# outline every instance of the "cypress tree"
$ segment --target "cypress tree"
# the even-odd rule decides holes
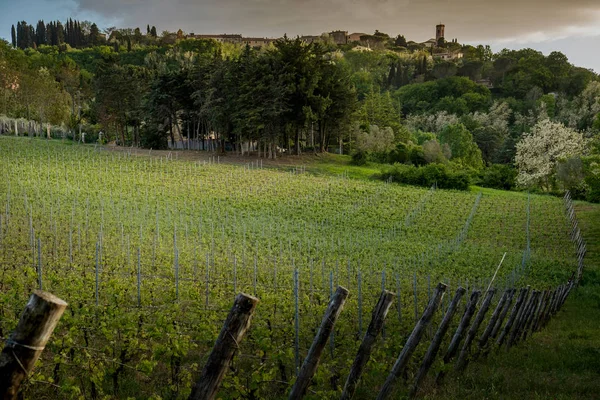
[[[13,47],[16,48],[17,45],[16,32],[14,24],[13,24],[11,28],[11,42]]]
[[[56,22],[57,38],[57,45],[59,45],[65,42],[65,33],[64,28],[61,22],[59,21]]]
[[[152,26],[151,31],[151,36],[155,37],[156,39],[157,35],[157,31],[155,26]]]
[[[150,35],[150,27],[148,23],[147,28],[147,35]]]

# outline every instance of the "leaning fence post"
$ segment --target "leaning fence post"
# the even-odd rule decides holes
[[[457,310],[460,301],[462,297],[466,292],[465,288],[459,287],[456,291],[455,295],[450,304],[427,351],[421,366],[417,374],[413,388],[411,390],[411,398],[417,393],[420,384],[427,374],[434,361],[443,339]]]
[[[527,334],[530,326],[533,320],[535,319],[537,310],[538,310],[540,299],[542,292],[538,291],[534,291],[534,299],[531,306],[527,316],[522,325],[522,329],[518,335],[517,340],[524,340],[527,338]]]
[[[240,293],[236,297],[232,308],[217,339],[206,364],[203,369],[199,379],[194,386],[188,400],[210,400],[215,398],[226,371],[239,345],[250,325],[252,316],[259,301],[259,299],[244,293]]]
[[[504,308],[504,305],[507,300],[509,295],[509,291],[505,291],[492,315],[488,324],[482,335],[479,340],[478,345],[480,350],[484,348],[487,343],[489,338],[496,323],[501,313]]]
[[[502,311],[493,328],[490,336],[492,339],[496,338],[504,320],[512,303],[516,289],[508,289],[509,292],[508,297],[502,310]]]
[[[395,383],[397,379],[402,373],[415,350],[432,318],[440,302],[442,296],[445,291],[447,286],[442,283],[438,283],[435,292],[421,318],[417,323],[401,352],[377,397],[378,400],[383,400],[389,397],[393,389]]]
[[[495,289],[490,289],[487,293],[485,298],[480,309],[477,314],[475,319],[468,332],[464,343],[458,358],[456,366],[456,370],[461,371],[465,369],[468,362],[467,358],[470,352],[471,346],[472,341],[473,341],[489,307],[492,299],[496,291]]]
[[[322,321],[318,332],[313,342],[306,358],[303,363],[295,383],[289,395],[289,399],[300,399],[304,396],[312,378],[318,366],[322,353],[337,320],[342,310],[349,292],[346,288],[339,286],[338,287],[329,304]]]
[[[460,323],[452,339],[450,344],[444,357],[444,364],[448,364],[455,355],[458,350],[458,347],[466,330],[475,311],[477,302],[479,298],[480,291],[474,291],[471,295],[470,299],[468,303]]]
[[[6,340],[5,346],[0,356],[0,399],[16,399],[21,382],[29,375],[42,352],[62,315],[67,306],[66,302],[50,293],[36,289],[30,298],[15,329],[8,340]]]
[[[534,296],[534,292],[530,294],[531,289],[528,285],[526,292],[524,302],[518,313],[509,339],[507,343],[508,349],[515,343],[518,338],[522,324],[523,321],[526,314],[529,310],[531,302]]]
[[[519,295],[514,305],[508,320],[502,331],[499,336],[496,343],[500,346],[503,344],[506,337],[510,331],[520,310],[526,293],[529,288],[520,288]]]
[[[394,293],[384,290],[381,295],[378,302],[373,311],[372,318],[362,342],[353,363],[340,400],[347,400],[352,398],[354,394],[361,375],[370,357],[371,351],[379,333],[383,327],[383,323],[393,301]]]

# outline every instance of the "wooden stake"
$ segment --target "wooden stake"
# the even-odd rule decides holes
[[[330,302],[322,321],[318,332],[313,342],[306,358],[303,363],[295,383],[289,395],[289,399],[294,400],[303,398],[313,376],[316,371],[324,348],[328,341],[329,337],[340,314],[349,292],[346,288],[339,286],[338,287]]]
[[[459,287],[456,292],[454,297],[451,302],[449,307],[445,314],[431,343],[424,358],[423,362],[417,374],[413,388],[412,388],[410,396],[413,397],[417,394],[420,384],[427,374],[434,361],[443,339],[457,310],[459,302],[466,291],[463,287]]]
[[[378,302],[373,311],[372,318],[368,328],[353,363],[340,400],[348,400],[352,398],[354,394],[361,375],[370,357],[372,348],[383,326],[384,321],[393,301],[394,293],[386,290],[382,292]]]
[[[240,293],[236,297],[232,308],[217,339],[206,364],[203,369],[199,379],[193,388],[188,400],[211,400],[215,398],[226,371],[239,345],[250,325],[252,316],[259,301],[259,299],[244,293]]]
[[[528,286],[525,298],[526,299],[523,304],[517,315],[510,337],[507,343],[508,348],[515,344],[518,339],[518,335],[519,335],[522,328],[523,322],[527,316],[533,300],[535,293],[535,291],[527,297],[530,292],[530,287]]]
[[[394,385],[397,379],[402,373],[420,341],[426,329],[429,325],[434,314],[440,302],[442,296],[445,291],[447,286],[442,283],[438,283],[435,292],[430,301],[421,318],[417,323],[401,352],[377,397],[378,400],[383,400],[389,397],[393,391]]]
[[[453,337],[444,357],[444,364],[449,363],[455,355],[458,350],[458,347],[466,330],[475,311],[477,302],[479,298],[481,291],[474,291],[471,295],[470,299],[462,318],[460,323]],[[438,376],[438,380],[442,377]]]
[[[503,344],[515,321],[523,303],[525,297],[526,291],[527,293],[529,287],[525,288],[520,288],[519,295],[515,303],[508,320],[496,342],[500,347]]]
[[[466,368],[468,361],[468,357],[471,348],[471,344],[475,337],[480,326],[484,319],[496,290],[491,288],[487,293],[483,303],[473,323],[469,329],[462,348],[457,361],[456,368],[457,371],[462,371]]]
[[[484,349],[492,332],[492,331],[495,326],[496,322],[500,316],[501,312],[504,310],[504,306],[509,296],[510,290],[505,291],[492,315],[488,324],[482,335],[479,339],[478,345],[479,349]]]
[[[516,289],[509,289],[509,293],[508,298],[498,319],[495,324],[490,336],[493,340],[494,339],[496,338],[499,331],[505,318],[512,303],[512,301],[516,292]]]
[[[42,352],[67,306],[66,302],[50,293],[36,289],[30,298],[14,331],[6,342],[0,357],[0,398],[7,400],[17,398],[19,388],[24,379],[28,377]]]

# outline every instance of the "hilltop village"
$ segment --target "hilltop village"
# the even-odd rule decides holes
[[[443,60],[453,60],[462,58],[463,54],[456,38],[447,43],[445,37],[445,24],[437,24],[435,32],[435,37],[423,42],[407,41],[402,34],[393,39],[387,34],[377,31],[373,34],[356,32],[351,34],[347,31],[338,30],[316,35],[304,35],[299,37],[304,41],[309,42],[322,41],[335,44],[339,46],[347,46],[358,51],[369,51],[389,47],[414,51],[429,49],[434,57]],[[212,39],[221,43],[226,43],[248,45],[252,47],[262,47],[267,46],[279,39],[277,38],[255,37],[245,37],[240,34],[197,34],[193,33],[185,34],[181,29],[176,33],[170,34],[168,39],[172,41],[180,39]],[[115,40],[115,35],[108,40]]]

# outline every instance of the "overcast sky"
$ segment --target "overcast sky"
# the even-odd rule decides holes
[[[391,35],[404,34],[408,40],[425,41],[435,35],[435,25],[440,22],[446,25],[446,39],[458,38],[461,43],[490,43],[494,49],[531,47],[542,51],[546,54],[553,50],[563,51],[574,64],[600,71],[600,0],[333,0],[30,0],[24,1],[0,0],[0,37],[9,38],[11,25],[20,20],[35,24],[38,19],[63,21],[70,17],[95,21],[102,29],[109,26],[145,28],[146,24],[155,25],[158,31],[182,29],[186,32],[205,33],[240,33],[246,36],[259,36],[278,37],[283,35],[316,34],[337,29],[358,32],[370,33],[377,29]]]

